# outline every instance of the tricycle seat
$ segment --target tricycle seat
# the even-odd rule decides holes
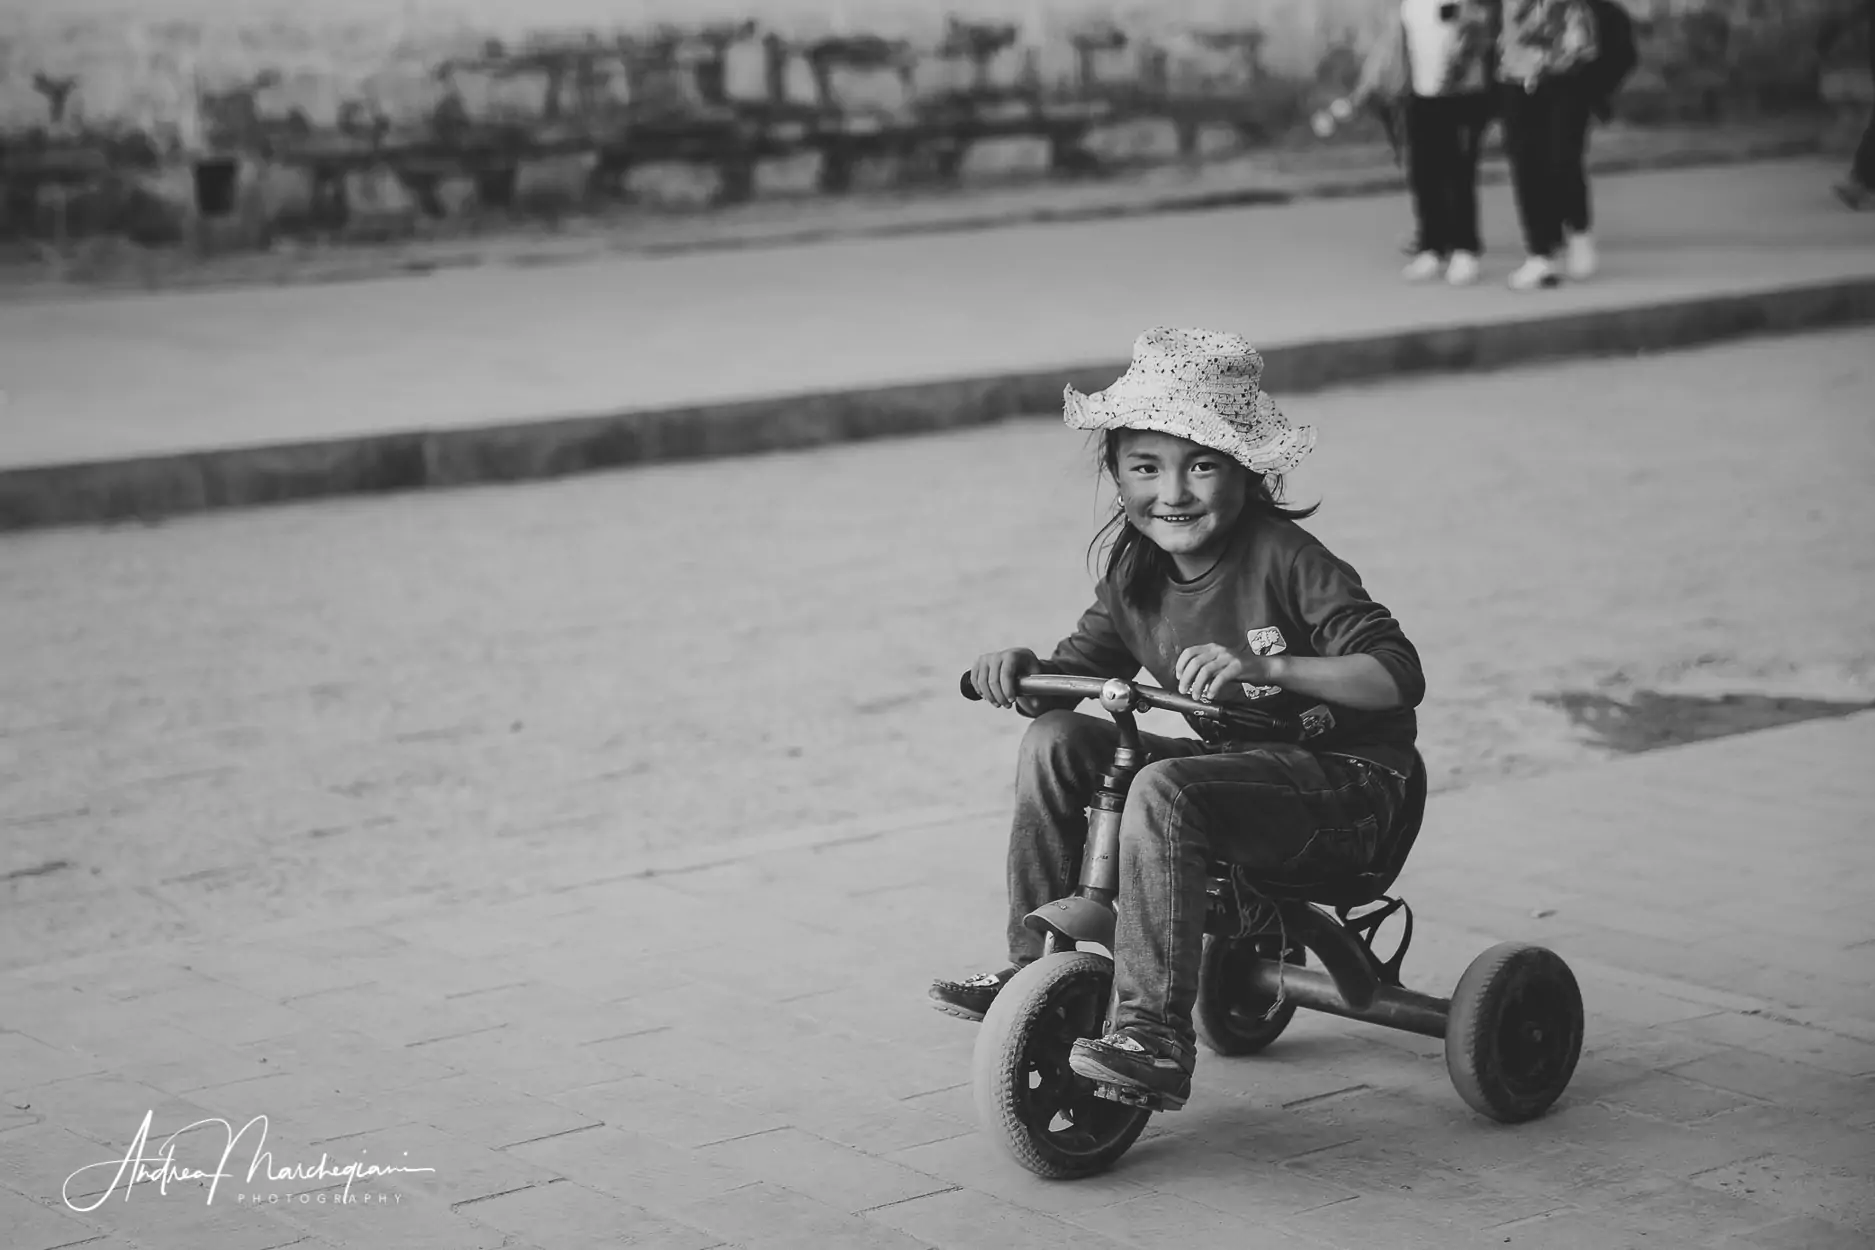
[[[1382,846],[1378,861],[1366,871],[1308,878],[1277,875],[1224,865],[1217,867],[1250,890],[1271,899],[1304,901],[1343,910],[1362,906],[1384,897],[1402,870],[1416,839],[1423,819],[1428,781],[1423,761],[1415,754],[1414,767],[1408,778],[1403,803]]]

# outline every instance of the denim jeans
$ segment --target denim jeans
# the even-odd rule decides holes
[[[1150,762],[1135,775],[1122,813],[1115,953],[1116,1022],[1191,1056],[1196,1048],[1190,1016],[1197,992],[1210,864],[1218,860],[1264,871],[1307,875],[1364,870],[1378,857],[1404,798],[1404,779],[1376,764],[1287,744],[1210,744],[1141,734]],[[1118,742],[1118,728],[1104,718],[1054,710],[1034,720],[1022,741],[1008,861],[1008,945],[1012,963],[1024,965],[1041,955],[1042,938],[1021,924],[1027,912],[1073,891],[1088,830],[1085,808]]]

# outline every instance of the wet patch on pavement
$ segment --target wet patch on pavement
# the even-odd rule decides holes
[[[1734,693],[1713,696],[1670,694],[1641,689],[1622,699],[1598,692],[1566,691],[1536,696],[1538,702],[1560,709],[1600,747],[1620,753],[1634,753],[1772,728],[1809,720],[1846,716],[1875,708],[1875,702],[1831,700],[1808,697]]]

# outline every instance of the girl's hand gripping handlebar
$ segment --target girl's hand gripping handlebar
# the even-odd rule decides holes
[[[1151,708],[1159,708],[1209,722],[1245,737],[1274,741],[1299,741],[1301,726],[1290,718],[1276,716],[1241,705],[1212,703],[1194,699],[1154,686],[1120,679],[1052,674],[1031,674],[1018,678],[1019,694],[1024,697],[1095,699],[1109,713],[1129,713]],[[963,697],[974,702],[981,699],[970,672],[964,672],[958,686]]]

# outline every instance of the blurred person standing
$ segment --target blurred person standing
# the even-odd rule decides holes
[[[1583,73],[1598,57],[1597,23],[1589,0],[1502,0],[1497,72],[1515,199],[1525,239],[1527,259],[1510,277],[1510,286],[1522,290],[1557,286],[1561,277],[1556,258],[1567,247],[1565,266],[1571,279],[1591,277],[1596,267],[1585,159],[1588,124],[1596,101]]]
[[[1480,235],[1477,184],[1481,138],[1491,118],[1496,38],[1496,0],[1400,0],[1398,16],[1368,54],[1357,85],[1349,96],[1335,101],[1314,127],[1323,136],[1361,107],[1381,107],[1404,114],[1405,160],[1416,224],[1414,256],[1402,273],[1409,281],[1424,281],[1442,274],[1454,286],[1476,281],[1483,249]]]
[[[1875,108],[1871,115],[1854,156],[1849,176],[1835,187],[1836,195],[1851,209],[1875,208]],[[1862,0],[1854,6],[1864,27],[1870,80],[1875,81],[1875,0]],[[1830,23],[1826,29],[1830,39],[1838,36],[1857,20],[1846,15],[1842,21]]]

